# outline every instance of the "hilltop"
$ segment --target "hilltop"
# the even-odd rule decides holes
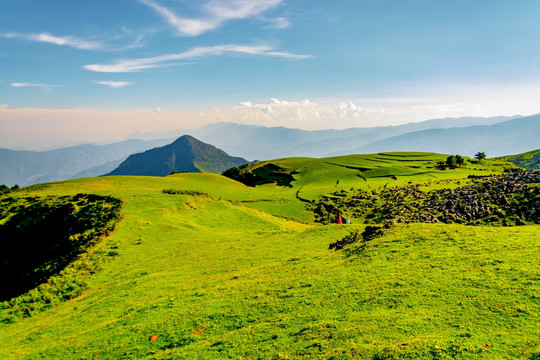
[[[454,168],[442,166],[448,155],[408,152],[317,158],[284,158],[246,165],[231,171],[241,182],[213,173],[179,173],[163,177],[109,176],[37,185],[13,191],[1,197],[2,215],[0,228],[9,222],[7,217],[25,213],[29,203],[36,209],[62,209],[77,216],[84,207],[85,194],[94,194],[88,215],[101,206],[121,205],[121,216],[107,235],[88,238],[93,241],[63,269],[33,289],[0,304],[0,355],[1,359],[114,358],[160,359],[181,358],[225,358],[298,359],[302,358],[373,359],[419,358],[426,359],[522,358],[535,360],[540,354],[539,305],[538,224],[515,226],[445,223],[416,222],[414,210],[387,228],[381,228],[386,219],[351,213],[351,225],[321,224],[314,208],[327,196],[337,208],[344,209],[349,201],[375,201],[374,206],[384,215],[416,208],[435,197],[456,203],[465,196],[482,200],[496,198],[497,188],[507,182],[509,204],[517,203],[515,217],[539,204],[538,195],[526,199],[531,206],[521,207],[520,194],[536,194],[539,185],[520,173],[514,164],[491,159],[480,162],[466,157],[465,166]],[[70,232],[72,217],[65,217],[65,240],[79,238],[77,231]],[[368,195],[374,198],[360,199],[357,195]]]
[[[223,151],[211,145],[202,142],[189,135],[184,135],[168,145],[152,149],[142,153],[131,155],[114,170],[107,175],[133,175],[164,176],[176,172],[205,172],[220,173],[229,168],[247,163],[248,161],[239,157],[231,157]]]

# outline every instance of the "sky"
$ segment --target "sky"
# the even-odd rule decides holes
[[[30,149],[70,142],[119,140],[137,131],[148,132],[197,128],[207,124],[223,121],[266,126],[283,126],[308,130],[393,125],[436,118],[471,116],[528,115],[540,112],[540,0],[146,0],[0,0],[0,147]]]

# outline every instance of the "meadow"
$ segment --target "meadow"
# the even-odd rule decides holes
[[[116,176],[80,179],[28,187],[3,196],[14,198],[42,198],[93,194],[122,200],[122,217],[112,233],[105,235],[51,280],[13,300],[0,303],[0,358],[5,359],[327,359],[391,359],[408,358],[443,359],[509,358],[540,359],[540,282],[539,241],[540,225],[501,226],[450,224],[398,223],[379,237],[338,250],[330,250],[328,245],[356,230],[362,232],[366,226],[362,218],[353,218],[351,225],[319,224],[309,204],[320,196],[353,188],[371,190],[418,184],[425,190],[463,187],[472,182],[470,176],[501,174],[512,165],[499,161],[469,162],[466,167],[453,169],[437,167],[447,156],[428,153],[391,153],[318,159],[290,158],[257,163],[243,170],[260,174],[252,187],[221,175],[181,173],[164,177]],[[81,283],[77,290],[59,298],[51,294],[62,281]]]

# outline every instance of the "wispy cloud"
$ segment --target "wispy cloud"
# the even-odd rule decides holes
[[[104,46],[101,42],[84,40],[73,36],[55,36],[48,33],[16,34],[18,33],[7,33],[7,34],[0,35],[5,38],[20,38],[25,39],[30,41],[41,42],[64,46],[67,46],[79,49],[90,50],[100,49],[104,47]]]
[[[121,88],[126,86],[133,85],[133,83],[132,82],[120,81],[94,81],[94,83],[101,85],[109,86],[111,88]]]
[[[182,53],[162,55],[153,57],[132,59],[124,60],[120,60],[113,64],[92,64],[83,66],[86,70],[98,72],[113,72],[118,73],[127,72],[131,72],[165,66],[175,65],[169,63],[172,61],[184,60],[203,57],[224,55],[230,53],[245,54],[250,55],[270,57],[277,57],[295,60],[299,60],[313,57],[310,55],[300,55],[277,51],[269,45],[243,45],[228,44],[205,47],[196,47]]]
[[[154,0],[139,0],[144,4],[152,8],[166,21],[173,26],[181,34],[187,36],[197,36],[214,29],[221,27],[224,22],[235,19],[242,19],[256,16],[281,4],[283,0],[215,0],[205,3],[202,7],[204,15],[199,18],[191,18],[179,16],[170,9],[165,7]]]
[[[35,87],[45,89],[49,89],[54,87],[58,87],[58,85],[42,84],[36,83],[16,82],[15,82],[10,84],[13,87],[18,88],[31,87]]]
[[[291,25],[290,21],[287,18],[283,17],[276,17],[278,18],[270,19],[267,21],[271,24],[267,27],[269,28],[280,29],[284,29],[290,27]]]

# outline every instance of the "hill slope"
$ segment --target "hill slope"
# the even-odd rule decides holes
[[[247,163],[247,160],[237,157],[232,157],[228,155],[223,151],[211,145],[202,142],[188,135],[185,135],[168,145],[130,156],[114,170],[107,175],[137,175],[164,176],[176,172],[207,172],[220,173],[229,168]]]
[[[260,358],[264,359],[337,358],[393,359],[400,358],[442,359],[509,358],[537,359],[540,354],[539,304],[538,225],[514,227],[468,226],[452,224],[397,224],[382,236],[338,251],[328,250],[329,244],[347,236],[350,231],[363,231],[365,226],[355,221],[350,225],[315,225],[301,198],[336,192],[353,187],[369,191],[415,182],[430,188],[454,188],[468,182],[468,175],[479,176],[502,172],[506,164],[489,161],[454,170],[432,169],[431,164],[446,156],[438,154],[393,153],[321,159],[283,159],[267,162],[280,166],[269,169],[291,175],[290,187],[268,183],[252,187],[216,174],[186,173],[163,177],[113,176],[68,181],[23,189],[9,194],[27,200],[90,193],[122,199],[123,217],[102,248],[93,252],[110,260],[101,263],[102,270],[84,278],[85,290],[71,300],[55,305],[48,311],[33,311],[34,303],[50,301],[47,294],[56,284],[47,284],[33,293],[35,302],[30,305],[23,296],[0,304],[0,359],[74,359],[91,358],[183,359]],[[86,270],[87,263],[75,263],[65,271],[75,273]]]
[[[540,169],[540,149],[516,155],[512,155],[504,156],[497,159],[505,161],[511,162],[521,167],[528,169]]]

